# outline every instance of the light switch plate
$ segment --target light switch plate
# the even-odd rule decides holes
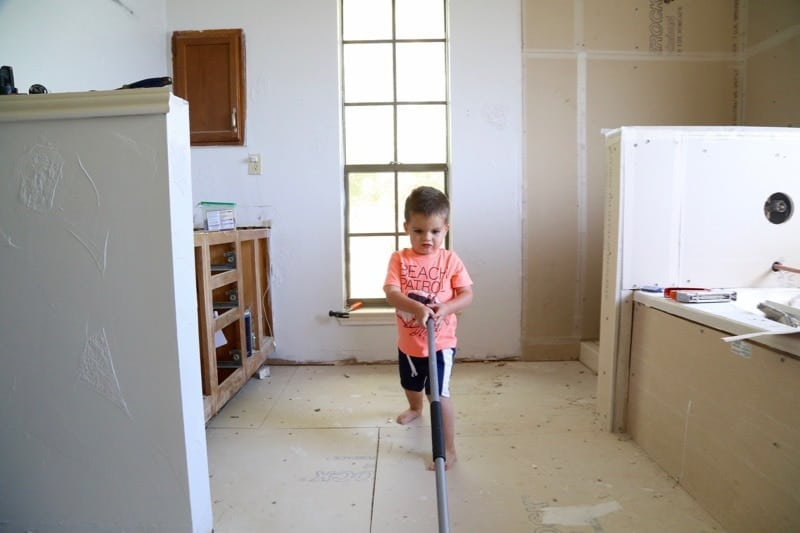
[[[261,154],[248,154],[248,175],[262,175]]]

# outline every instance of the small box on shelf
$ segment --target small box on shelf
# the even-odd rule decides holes
[[[235,210],[236,204],[231,202],[217,202],[201,201],[196,205],[194,217],[194,225],[195,229],[210,231],[232,230],[236,228],[235,215]]]

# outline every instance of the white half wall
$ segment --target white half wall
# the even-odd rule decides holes
[[[208,532],[213,528],[202,400],[191,216],[191,182],[188,103],[161,89],[0,97],[0,340],[0,395],[0,529],[11,531],[48,531],[92,533],[106,531]]]

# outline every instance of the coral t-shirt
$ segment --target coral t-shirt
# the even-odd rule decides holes
[[[414,294],[417,300],[439,303],[447,302],[454,297],[454,289],[472,285],[472,281],[461,259],[452,251],[441,249],[431,255],[419,255],[409,248],[394,252],[391,256],[384,285],[397,286],[404,295]],[[397,310],[396,317],[398,332],[398,348],[407,355],[422,357],[428,357],[426,326],[418,322],[414,315]],[[455,348],[457,344],[456,334],[457,318],[455,314],[449,314],[436,327],[436,349]]]

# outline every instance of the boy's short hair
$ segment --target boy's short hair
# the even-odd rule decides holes
[[[421,214],[428,216],[438,215],[443,216],[446,221],[448,219],[450,207],[449,200],[445,194],[436,188],[428,186],[421,186],[414,189],[409,195],[406,200],[404,213],[405,221],[408,222],[414,213]]]

